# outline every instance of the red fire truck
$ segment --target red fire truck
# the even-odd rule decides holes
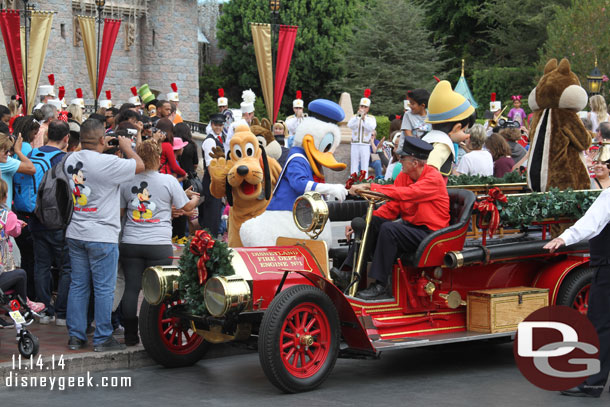
[[[189,311],[177,279],[181,271],[176,267],[165,266],[148,268],[143,277],[144,300],[140,313],[140,329],[142,342],[153,359],[167,367],[185,366],[197,362],[212,343],[257,339],[261,365],[269,380],[284,392],[299,392],[313,389],[320,385],[331,372],[337,358],[375,358],[387,350],[428,346],[458,342],[514,337],[519,322],[532,311],[551,304],[569,305],[585,313],[592,272],[588,265],[588,244],[570,246],[552,254],[542,248],[547,241],[527,233],[488,240],[466,239],[476,197],[471,191],[460,189],[449,189],[451,218],[450,226],[432,233],[422,241],[416,252],[396,259],[391,281],[393,298],[367,302],[354,296],[357,283],[344,291],[337,287],[329,276],[329,253],[324,242],[313,240],[296,241],[280,240],[275,247],[231,248],[234,276],[211,276],[202,288],[207,310],[206,315],[193,315]],[[330,209],[315,193],[297,199],[293,214],[298,227],[314,232],[324,226]],[[388,198],[376,193],[364,193],[371,214],[373,205]],[[331,208],[331,217],[349,215],[352,211],[348,202],[343,214],[337,214],[337,208]],[[337,250],[329,252],[336,265],[341,259]]]

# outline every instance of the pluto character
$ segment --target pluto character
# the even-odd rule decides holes
[[[282,169],[275,159],[268,157],[255,136],[246,124],[239,124],[236,128],[233,136],[230,141],[228,159],[222,158],[222,153],[218,156],[211,154],[215,158],[210,162],[209,171],[211,180],[210,191],[214,197],[219,198],[226,197],[230,207],[229,218],[228,243],[230,247],[242,247],[239,230],[244,222],[263,213],[269,203],[273,189]]]

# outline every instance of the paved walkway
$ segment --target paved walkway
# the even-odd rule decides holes
[[[84,349],[76,351],[69,350],[67,346],[68,339],[67,328],[58,326],[54,324],[44,325],[35,322],[27,329],[39,338],[39,351],[31,363],[30,359],[21,358],[21,367],[19,363],[19,353],[16,340],[16,332],[14,328],[0,330],[0,387],[4,386],[5,379],[11,374],[43,376],[59,376],[114,369],[128,369],[153,365],[155,364],[141,345],[130,347],[122,351],[106,352],[93,352],[92,335],[90,335],[88,345]],[[115,335],[120,342],[124,341],[122,335]],[[65,362],[62,366],[60,360]]]

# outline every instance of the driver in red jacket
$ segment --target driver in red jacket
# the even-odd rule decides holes
[[[402,147],[397,148],[401,159],[402,171],[396,179],[394,185],[362,184],[353,185],[348,193],[355,194],[360,190],[368,189],[385,194],[393,199],[374,211],[364,252],[365,260],[374,252],[369,277],[375,280],[366,290],[358,292],[357,297],[368,300],[390,298],[391,294],[387,288],[394,262],[398,254],[414,252],[422,240],[432,232],[448,226],[450,218],[449,211],[449,198],[443,177],[437,169],[425,163],[432,149],[432,145],[415,137],[403,137]],[[333,269],[333,273],[339,280],[347,278],[347,273]],[[347,264],[353,259],[353,253],[349,252]],[[352,234],[349,226],[346,233]],[[400,218],[398,222],[393,221]]]

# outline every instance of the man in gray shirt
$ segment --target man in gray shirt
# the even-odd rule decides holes
[[[68,345],[71,350],[81,349],[86,346],[87,312],[92,283],[95,299],[95,313],[96,328],[93,339],[94,351],[103,351],[121,349],[126,345],[119,344],[112,335],[111,317],[118,262],[118,241],[120,229],[120,185],[131,180],[135,174],[145,171],[141,158],[132,150],[130,138],[118,137],[118,145],[126,159],[121,159],[113,155],[103,154],[107,146],[104,125],[101,121],[90,119],[81,124],[81,140],[82,150],[72,154],[66,159],[65,170],[71,177],[74,205],[74,213],[66,232],[66,238],[69,249],[72,268],[72,277],[68,299],[67,316],[67,325],[70,338]]]

